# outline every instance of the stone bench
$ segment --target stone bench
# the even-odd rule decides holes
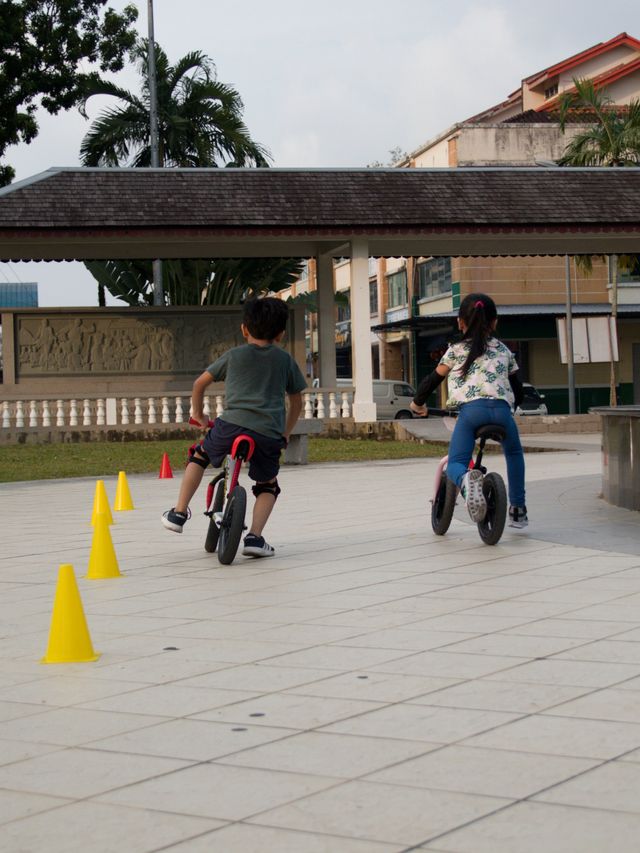
[[[324,426],[323,421],[318,419],[299,419],[296,424],[290,437],[289,444],[284,453],[284,464],[298,465],[308,463],[308,436],[311,434],[318,434],[323,430]]]

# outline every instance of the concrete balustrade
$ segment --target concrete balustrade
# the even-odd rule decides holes
[[[190,397],[188,393],[148,395],[133,398],[120,396],[72,398],[60,396],[26,400],[8,396],[0,401],[0,434],[25,430],[40,430],[53,427],[61,431],[69,427],[118,428],[163,424],[184,424],[188,419]],[[301,421],[349,419],[351,413],[350,399],[354,389],[313,388],[303,392],[304,399]],[[224,396],[220,394],[204,396],[204,414],[209,418],[220,417],[224,408]]]

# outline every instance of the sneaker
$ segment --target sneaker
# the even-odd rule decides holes
[[[184,524],[188,521],[191,516],[190,510],[185,513],[178,512],[173,508],[163,513],[161,520],[162,523],[165,528],[173,532],[182,533]]]
[[[509,509],[509,525],[510,527],[522,529],[528,526],[527,510],[526,506],[511,506]]]
[[[483,491],[483,473],[478,469],[473,469],[466,472],[463,478],[460,490],[467,507],[470,516],[473,521],[477,523],[484,521],[487,510],[487,506]]]
[[[273,556],[275,552],[274,548],[265,541],[264,537],[252,534],[248,534],[244,539],[244,545],[242,554],[246,556],[261,557],[268,557]]]

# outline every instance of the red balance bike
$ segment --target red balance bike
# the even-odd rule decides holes
[[[205,515],[210,518],[204,547],[209,554],[217,551],[219,563],[230,566],[235,557],[244,531],[247,499],[246,491],[239,481],[242,464],[251,460],[255,447],[254,439],[247,435],[238,435],[234,441],[230,454],[226,457],[222,471],[213,478],[207,486]],[[190,418],[189,423],[200,426],[197,422]],[[213,427],[213,421],[209,421],[209,427]]]

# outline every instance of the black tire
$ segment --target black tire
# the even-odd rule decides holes
[[[244,487],[237,485],[228,498],[219,533],[218,548],[218,559],[221,564],[228,565],[232,563],[236,555],[244,527],[246,508],[246,492]]]
[[[219,529],[212,515],[209,521],[209,524],[205,541],[205,551],[209,553],[214,553],[217,547],[219,536]],[[213,513],[218,513],[222,510],[224,503],[224,488],[225,486],[223,478],[217,484],[213,502],[211,509]]]
[[[395,419],[411,419],[414,417],[413,416],[410,410],[401,410],[396,413],[396,415]]]
[[[437,494],[432,503],[431,514],[431,521],[433,532],[437,535],[444,535],[449,529],[452,519],[456,503],[457,491],[455,484],[447,478],[446,473],[443,472]]]
[[[507,512],[507,493],[503,478],[498,473],[489,473],[483,478],[483,491],[487,505],[487,512],[484,520],[477,525],[480,536],[485,544],[494,545],[500,540],[504,530]]]

